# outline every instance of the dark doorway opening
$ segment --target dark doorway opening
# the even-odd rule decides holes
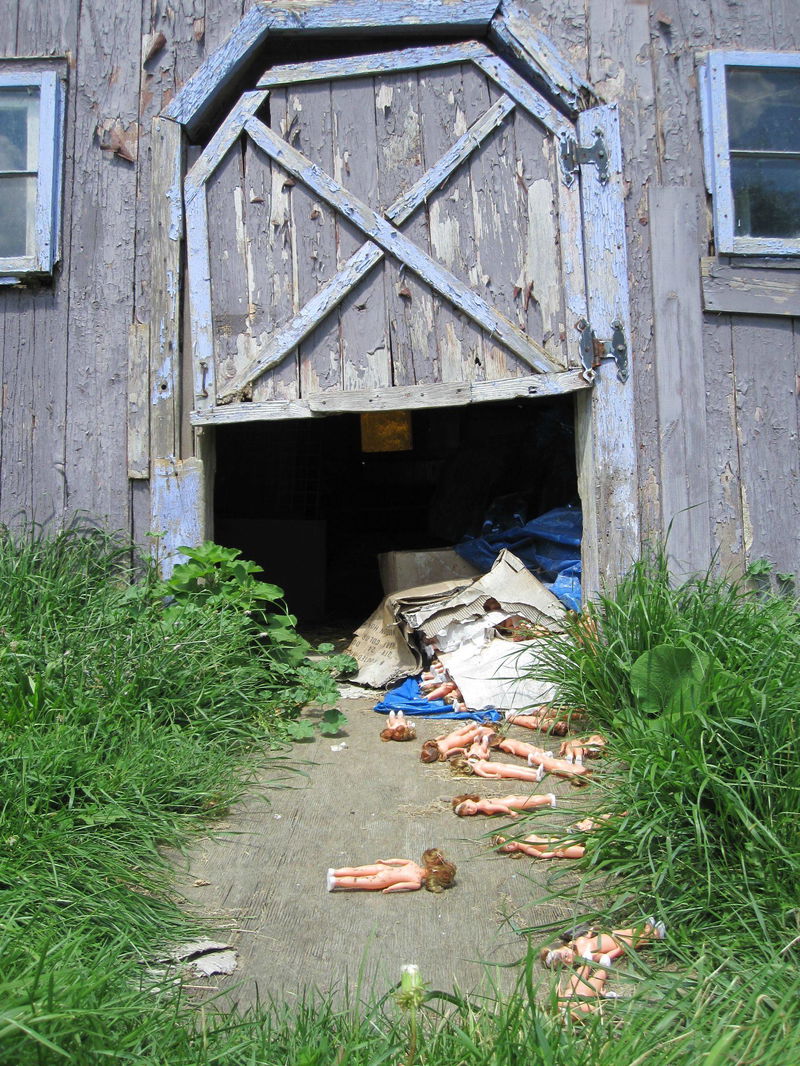
[[[363,452],[360,415],[345,415],[289,421],[241,423],[216,429],[215,540],[238,549],[264,567],[264,578],[283,587],[291,610],[304,622],[321,622],[346,629],[358,624],[377,606],[383,595],[377,561],[378,553],[452,546],[467,534],[478,534],[493,506],[496,518],[522,512],[529,520],[555,507],[578,503],[574,430],[574,400],[568,396],[412,412],[412,446],[404,451]]]

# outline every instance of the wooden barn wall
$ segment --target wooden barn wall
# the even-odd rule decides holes
[[[735,0],[709,0],[701,4],[678,0],[531,0],[525,6],[558,47],[607,100],[619,103],[628,194],[625,202],[632,301],[632,341],[642,529],[647,534],[670,532],[669,544],[675,570],[685,573],[706,567],[713,558],[724,573],[741,574],[749,563],[766,558],[777,573],[800,573],[800,473],[798,463],[799,322],[782,315],[704,313],[700,259],[709,255],[710,215],[704,184],[702,143],[697,86],[697,58],[708,49],[800,50],[800,9],[795,0],[768,0],[763,6]]]
[[[702,312],[700,257],[708,255],[709,219],[703,180],[695,53],[709,48],[800,49],[800,9],[795,0],[769,0],[757,5],[734,0],[523,0],[531,16],[603,98],[619,103],[628,188],[627,211],[640,498],[643,530],[662,531],[672,522],[672,547],[678,566],[703,566],[716,551],[721,567],[741,572],[749,561],[766,556],[780,572],[798,571],[798,326],[790,316]],[[224,39],[251,5],[249,0],[141,0],[140,4],[99,0],[5,0],[0,28],[0,56],[67,55],[69,63],[61,265],[52,286],[21,290],[1,289],[0,522],[15,522],[22,514],[41,522],[83,512],[141,537],[149,525],[147,335],[151,327],[149,186],[151,122],[181,84]],[[290,381],[276,372],[263,388],[272,397],[284,397]],[[439,360],[451,359],[439,336]],[[399,171],[384,180],[407,180]],[[324,350],[322,334],[312,341]]]
[[[149,389],[146,355],[151,302],[149,200],[151,122],[195,69],[228,35],[251,4],[245,0],[146,0],[122,3],[105,0],[5,0],[0,5],[0,57],[66,56],[68,60],[61,260],[53,284],[21,289],[0,288],[0,522],[18,526],[28,521],[57,526],[77,515],[93,519],[141,539],[150,526],[147,457]]]

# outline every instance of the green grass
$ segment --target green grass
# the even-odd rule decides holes
[[[297,692],[310,691],[300,673],[307,668],[301,656],[294,671],[259,633],[253,618],[239,611],[193,604],[184,611],[164,608],[161,587],[148,572],[133,586],[130,548],[101,533],[70,531],[52,539],[0,537],[0,893],[1,981],[0,1062],[48,1062],[58,1046],[77,1063],[131,1042],[138,1028],[151,1040],[153,1012],[175,1013],[174,999],[141,992],[142,961],[164,940],[187,935],[192,927],[171,899],[172,875],[158,848],[184,846],[192,833],[206,826],[241,794],[256,767],[251,754],[274,736],[286,714],[295,712]],[[271,755],[277,773],[283,758]]]
[[[665,921],[677,915],[685,938],[727,937],[733,928],[745,925],[767,953],[783,946],[798,933],[796,908],[800,902],[800,768],[797,747],[800,718],[800,618],[794,603],[782,597],[757,597],[738,586],[707,578],[673,588],[662,555],[637,564],[612,598],[602,598],[588,613],[594,625],[574,624],[567,641],[549,641],[544,674],[557,683],[561,702],[589,710],[591,724],[611,738],[610,757],[622,763],[622,770],[609,776],[597,802],[619,815],[587,840],[587,866],[612,875],[624,908],[627,898],[644,899]]]
[[[119,1063],[174,1066],[377,1066],[409,1062],[409,1020],[392,997],[357,999],[355,990],[313,992],[293,1006],[265,1004],[241,1018],[198,1003],[168,980],[160,985],[143,964],[163,942],[187,936],[193,927],[171,898],[172,875],[158,848],[184,846],[247,787],[254,749],[265,750],[270,739],[319,680],[301,659],[284,654],[293,641],[288,615],[277,651],[243,610],[197,597],[184,611],[162,601],[163,588],[146,574],[134,588],[128,548],[99,533],[67,533],[50,540],[0,538],[0,1066]],[[558,685],[560,703],[589,710],[591,724],[609,735],[617,769],[581,797],[620,815],[592,837],[572,906],[576,912],[596,910],[599,889],[608,925],[656,912],[669,926],[669,939],[632,958],[613,984],[623,995],[579,1027],[562,1024],[556,1011],[554,976],[541,970],[532,950],[514,995],[465,999],[450,991],[429,994],[420,1012],[418,1049],[412,1060],[420,1066],[695,1066],[781,1066],[800,1061],[800,973],[794,941],[800,933],[797,724],[800,695],[800,627],[793,602],[759,598],[709,579],[674,589],[658,557],[635,568],[616,593],[589,610],[597,631],[580,624],[549,644],[545,672]],[[532,948],[550,931],[532,930]]]

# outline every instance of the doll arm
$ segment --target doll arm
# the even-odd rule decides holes
[[[421,882],[413,881],[405,881],[394,884],[382,890],[382,894],[401,892],[415,891],[421,888]]]

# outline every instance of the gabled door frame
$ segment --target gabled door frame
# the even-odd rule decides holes
[[[181,425],[187,413],[181,401],[181,306],[184,223],[182,185],[185,144],[184,128],[196,122],[204,106],[201,89],[205,80],[218,83],[222,72],[241,68],[244,53],[257,47],[267,34],[261,23],[267,9],[258,7],[243,22],[248,34],[235,34],[191,79],[186,93],[153,122],[153,158],[151,184],[152,230],[151,279],[153,306],[150,334],[150,476],[152,530],[162,535],[161,555],[167,566],[181,544],[197,542],[211,534],[211,472],[213,465],[210,432],[201,426],[193,430],[194,456],[181,457]],[[601,360],[594,388],[579,393],[576,410],[576,442],[578,485],[584,513],[583,567],[585,597],[612,586],[638,555],[640,544],[632,386],[610,358]],[[583,160],[580,167],[589,332],[598,338],[631,337],[618,112],[614,106],[600,106],[578,114],[578,143],[588,148],[602,132],[608,157],[608,176],[602,175],[597,164]],[[528,39],[525,53],[541,55],[552,85],[571,81],[554,66],[552,46],[548,55]],[[512,25],[517,42],[523,37],[518,24],[501,9],[494,19],[494,35],[501,39]],[[326,9],[359,7],[357,0],[340,0]],[[413,9],[413,5],[384,1],[383,8]]]

